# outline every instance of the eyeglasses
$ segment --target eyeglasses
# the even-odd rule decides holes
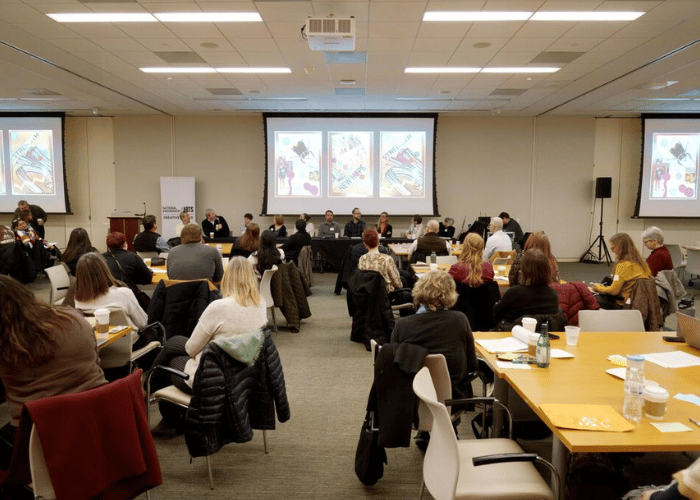
[[[642,243],[647,244],[652,242],[655,240],[647,239],[642,241],[644,242]]]

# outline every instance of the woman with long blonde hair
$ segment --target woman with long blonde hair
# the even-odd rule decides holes
[[[628,298],[634,285],[638,279],[648,278],[652,275],[649,267],[637,249],[633,241],[627,233],[617,233],[610,238],[610,250],[618,257],[609,285],[597,284],[593,286],[593,290],[598,293],[596,298],[603,309],[621,309]]]
[[[540,250],[548,260],[550,269],[550,283],[559,283],[560,280],[557,259],[552,255],[550,242],[547,235],[542,231],[538,231],[531,234],[524,245],[523,252],[520,253],[512,264],[509,273],[509,281],[511,286],[521,283],[522,278],[520,272],[520,265],[522,256],[525,251],[532,249]]]
[[[456,281],[475,288],[480,286],[485,282],[494,280],[494,272],[492,264],[483,258],[484,242],[483,238],[476,233],[468,233],[465,239],[459,261],[450,268],[449,273]]]

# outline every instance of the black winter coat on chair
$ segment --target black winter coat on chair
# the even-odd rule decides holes
[[[389,342],[394,326],[394,319],[384,279],[378,271],[357,271],[348,279],[348,306],[350,314],[353,318],[351,337],[352,342],[364,343],[368,351],[370,350],[370,340],[375,339],[379,345]]]

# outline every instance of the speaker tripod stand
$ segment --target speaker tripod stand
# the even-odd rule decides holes
[[[579,263],[601,263],[604,254],[608,267],[611,264],[612,260],[603,235],[603,208],[604,198],[601,198],[601,210],[599,226],[599,234],[597,237],[580,258]],[[598,254],[597,256],[591,251],[596,244],[598,244]]]

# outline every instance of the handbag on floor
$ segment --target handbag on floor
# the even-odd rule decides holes
[[[365,485],[370,486],[376,484],[379,479],[383,476],[383,468],[387,461],[385,449],[377,444],[378,440],[378,431],[372,429],[372,422],[371,413],[367,412],[361,431],[356,452],[355,463],[355,472],[361,482]]]

